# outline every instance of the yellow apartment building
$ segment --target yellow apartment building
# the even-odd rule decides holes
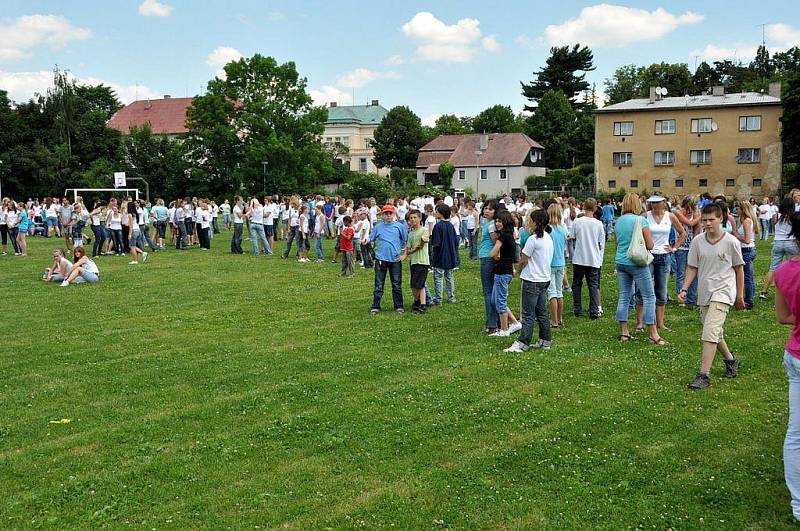
[[[777,193],[781,185],[782,164],[780,83],[772,83],[768,94],[748,93],[725,94],[722,87],[714,87],[710,94],[698,96],[664,97],[655,87],[650,89],[650,98],[629,100],[597,110],[595,128],[595,185],[597,191],[614,192],[621,190],[640,192],[659,192],[667,196],[703,193],[748,199]]]
[[[348,148],[348,154],[340,157],[343,161],[349,163],[351,171],[376,173],[387,176],[390,171],[386,168],[377,168],[374,162],[374,151],[372,144],[374,137],[374,132],[388,111],[379,104],[379,100],[372,100],[370,104],[366,105],[338,106],[336,102],[331,102],[328,108],[328,117],[322,137],[322,141],[325,146],[331,148],[338,144]]]

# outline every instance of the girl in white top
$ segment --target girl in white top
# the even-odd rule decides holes
[[[667,330],[665,322],[665,307],[667,300],[668,286],[671,263],[669,255],[681,247],[686,237],[686,232],[679,220],[673,213],[667,211],[666,198],[659,196],[651,196],[647,200],[651,210],[647,212],[646,217],[653,242],[653,247],[651,251],[655,258],[650,268],[653,279],[656,299],[656,325],[659,330]],[[637,304],[637,329],[644,329],[643,316],[643,308],[642,304]],[[674,247],[669,242],[670,231],[674,228],[679,235]]]
[[[59,248],[53,249],[53,257],[54,261],[52,267],[46,269],[43,278],[44,282],[63,282],[72,270],[73,264],[65,258],[64,251]]]
[[[764,288],[759,297],[763,300],[767,298],[769,289],[774,279],[774,275],[777,268],[783,261],[793,258],[800,253],[795,236],[791,234],[791,218],[795,213],[795,204],[792,196],[786,196],[781,203],[779,213],[772,218],[772,222],[774,227],[774,239],[770,262],[769,270],[766,276]]]
[[[78,246],[73,249],[73,253],[76,260],[67,278],[59,285],[63,287],[69,286],[70,283],[94,283],[99,281],[100,271],[94,262],[87,257],[83,247]]]
[[[305,263],[309,261],[307,255],[306,241],[308,237],[308,207],[305,203],[301,205],[297,219],[297,232],[298,236],[297,241],[299,255],[298,262]]]
[[[6,220],[7,205],[10,199],[6,198],[2,198],[2,205],[0,205],[0,234],[2,238],[2,245],[1,252],[2,256],[7,256],[7,244],[8,236],[9,232]]]

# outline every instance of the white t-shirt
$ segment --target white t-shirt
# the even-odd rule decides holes
[[[274,217],[274,211],[271,204],[262,206],[263,218],[263,224],[267,226],[273,225]]]
[[[369,216],[370,220],[373,225],[377,222],[378,209],[377,205],[375,206],[371,206],[369,209]]]
[[[298,211],[294,208],[290,207],[288,211],[289,226],[294,227],[298,226],[299,222],[299,215]]]
[[[219,214],[219,210],[220,210],[219,206],[215,205],[213,205],[212,208],[212,217],[214,218],[218,218]]]
[[[453,205],[453,199],[449,194],[445,196],[443,201],[448,207],[452,207]]]
[[[174,219],[175,211],[175,207],[171,207],[168,209],[167,218],[168,220],[172,220]],[[98,218],[99,220],[99,215]]]
[[[770,213],[769,215],[771,219],[774,216],[779,214],[779,207],[776,205],[770,205]]]
[[[795,240],[791,235],[790,237],[791,229],[791,223],[784,221],[778,220],[775,226],[774,241],[784,241]]]
[[[308,219],[306,215],[302,214],[298,216],[298,223],[299,231],[305,235],[308,231]]]
[[[433,233],[433,228],[437,222],[437,220],[434,214],[429,214],[425,221],[425,227],[428,231],[428,235]]]
[[[263,206],[258,206],[251,208],[250,221],[252,224],[256,224],[258,225],[263,224],[263,217],[264,213],[263,210]]]
[[[223,213],[223,215],[227,215],[231,213],[231,208],[230,204],[226,203],[223,203],[220,207]]]
[[[451,216],[450,221],[451,225],[453,225],[457,235],[461,234],[460,228],[461,222],[459,216]]]
[[[122,230],[122,217],[123,217],[121,213],[114,214],[110,212],[109,217],[109,228],[112,230]]]
[[[769,220],[771,216],[771,206],[768,204],[763,204],[758,206],[759,219]]]
[[[371,232],[372,225],[369,219],[365,219],[361,221],[362,225],[362,242],[367,243],[370,241],[369,236]]]
[[[573,255],[573,264],[596,268],[600,268],[603,262],[605,239],[605,234],[602,222],[590,216],[585,216],[575,220],[573,224],[572,233],[575,240],[575,249]]]
[[[325,221],[324,215],[317,215],[315,218],[315,224],[314,233],[317,235],[321,235],[324,231],[324,219]]]
[[[46,210],[46,217],[52,218],[57,217],[58,213],[58,205],[54,204],[51,204]]]
[[[242,208],[240,206],[236,205],[233,208],[233,215],[234,223],[238,224],[242,224],[245,222],[244,221],[243,217],[239,217],[243,212]]]
[[[406,213],[408,212],[408,209],[405,202],[399,202],[401,203],[397,205],[397,211],[398,219],[403,220],[405,220]]]
[[[341,216],[337,218],[336,219],[335,224],[337,238],[340,235],[344,224],[343,220],[344,218],[345,217]]]
[[[210,224],[211,214],[207,209],[197,209],[197,219],[201,226],[201,228],[209,228]]]
[[[87,260],[82,266],[86,272],[97,274],[99,274],[99,270],[96,264],[91,260]]]
[[[554,252],[553,241],[549,234],[545,232],[542,238],[532,235],[528,238],[522,252],[528,259],[526,266],[520,273],[520,279],[531,282],[549,282],[551,278],[551,264]]]

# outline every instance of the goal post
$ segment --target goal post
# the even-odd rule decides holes
[[[66,198],[69,194],[73,194],[73,202],[77,201],[78,195],[83,196],[83,192],[107,192],[124,193],[127,195],[135,195],[135,199],[138,201],[139,197],[139,192],[138,188],[73,188],[69,189],[66,189],[64,195]]]

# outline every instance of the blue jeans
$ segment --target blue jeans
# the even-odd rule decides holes
[[[156,251],[156,246],[150,235],[150,229],[148,224],[140,225],[140,230],[143,235],[145,240],[152,251]]]
[[[603,225],[606,238],[612,233],[614,232],[613,225],[613,220],[602,220]]]
[[[512,275],[508,274],[494,274],[494,283],[492,291],[492,303],[498,314],[503,314],[509,311],[508,306],[508,286],[512,279]]]
[[[679,294],[684,282],[688,256],[688,250],[681,249],[675,252],[675,256],[677,265],[676,272],[676,296]],[[689,305],[696,305],[697,295],[697,278],[695,277],[688,290],[685,303]]]
[[[522,280],[522,310],[520,320],[522,327],[518,340],[529,347],[533,336],[534,323],[538,321],[539,331],[539,339],[546,341],[552,341],[552,334],[547,307],[547,292],[550,282],[531,282]]]
[[[317,255],[317,259],[324,260],[323,245],[323,236],[320,232],[320,234],[316,235],[315,242],[315,250]]]
[[[100,225],[91,225],[91,229],[93,233],[94,237],[92,257],[98,256],[102,251],[103,245],[107,238],[106,237],[105,229]]]
[[[651,276],[649,266],[641,266],[621,264],[616,264],[619,295],[616,316],[618,322],[628,322],[628,308],[634,289],[634,285],[641,293],[644,313],[643,317],[645,325],[651,325],[655,324],[655,295],[653,285],[653,279]]]
[[[284,258],[287,258],[290,252],[293,242],[298,235],[299,231],[299,226],[291,226],[288,230],[287,241],[286,248],[284,252]],[[299,256],[300,250],[299,242],[298,241],[296,256]]]
[[[11,240],[13,248],[15,253],[20,253],[20,248],[17,242],[17,236],[19,232],[18,226],[17,228],[16,226],[9,229],[9,236]]]
[[[392,262],[377,260],[375,262],[375,271],[374,292],[372,309],[380,310],[386,276],[387,272],[389,273],[391,285],[394,310],[403,308],[402,279],[402,262]]]
[[[266,254],[270,255],[273,254],[266,238],[263,225],[254,223],[250,223],[250,229],[251,239],[253,246],[255,256],[260,255],[259,246],[260,241]]]
[[[497,312],[492,303],[492,292],[494,281],[494,259],[487,257],[480,259],[480,267],[481,281],[486,315],[485,324],[486,328],[490,328],[495,329],[499,327],[499,318]]]
[[[443,294],[443,278],[445,282],[448,300],[449,303],[456,303],[456,298],[455,287],[453,277],[453,269],[448,269],[433,268],[434,291],[431,303],[434,304],[439,304],[442,302]]]
[[[760,237],[761,240],[766,240],[768,237],[770,231],[770,227],[771,223],[769,219],[759,219],[761,232]]]
[[[649,266],[653,281],[653,287],[656,301],[656,305],[665,305],[667,301],[668,288],[668,284],[670,273],[670,254],[653,254],[654,259]],[[637,303],[642,304],[643,300],[637,298]],[[641,297],[640,289],[637,293],[637,297]]]
[[[478,251],[476,243],[476,230],[467,230],[467,237],[469,248],[469,260],[476,259],[478,256]]]
[[[786,370],[789,382],[789,412],[787,432],[784,440],[783,453],[785,477],[785,481],[792,498],[791,503],[794,519],[800,519],[800,360],[785,351],[784,358],[784,366]]]
[[[748,307],[752,307],[754,303],[754,298],[756,289],[753,264],[757,253],[755,247],[751,248],[745,248],[741,248],[744,264],[743,268],[744,276],[744,302]]]

